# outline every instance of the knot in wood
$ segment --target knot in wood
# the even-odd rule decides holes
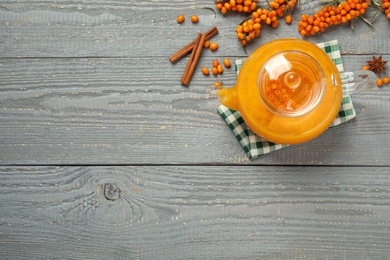
[[[120,190],[118,186],[114,184],[108,183],[104,185],[104,195],[107,200],[115,201],[115,200],[119,199],[120,195]]]

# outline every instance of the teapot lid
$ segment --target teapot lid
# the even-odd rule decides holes
[[[259,90],[260,99],[267,108],[272,112],[280,116],[291,117],[297,117],[308,113],[316,107],[322,99],[326,90],[324,73],[321,67],[315,59],[301,51],[293,50],[295,51],[288,50],[276,54],[267,60],[263,65],[259,72],[257,80],[257,86]]]

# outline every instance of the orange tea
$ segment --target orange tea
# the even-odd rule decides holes
[[[322,70],[316,61],[307,55],[301,52],[295,51],[296,52],[280,53],[268,60],[260,71],[258,81],[259,91],[261,95],[261,99],[272,112],[278,112],[285,116],[300,116],[312,110],[321,99],[324,91],[324,86],[323,82],[324,76]]]

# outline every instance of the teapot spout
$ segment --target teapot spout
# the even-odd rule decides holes
[[[344,72],[340,74],[341,84],[342,82],[343,88],[343,93],[347,94],[351,94],[367,90],[372,88],[376,85],[376,81],[377,77],[375,73],[371,71],[367,70],[356,70],[358,71],[348,72]]]
[[[239,107],[237,101],[237,91],[236,86],[235,86],[228,88],[222,87],[218,87],[217,93],[216,94],[220,103],[225,106],[231,109],[235,110],[239,110]]]

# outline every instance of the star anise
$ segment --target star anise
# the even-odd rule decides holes
[[[374,55],[373,58],[373,60],[369,61],[367,61],[369,66],[369,70],[373,71],[375,73],[379,76],[380,76],[381,71],[386,69],[385,66],[387,62],[388,61],[382,61],[382,55],[378,58],[377,59]]]

